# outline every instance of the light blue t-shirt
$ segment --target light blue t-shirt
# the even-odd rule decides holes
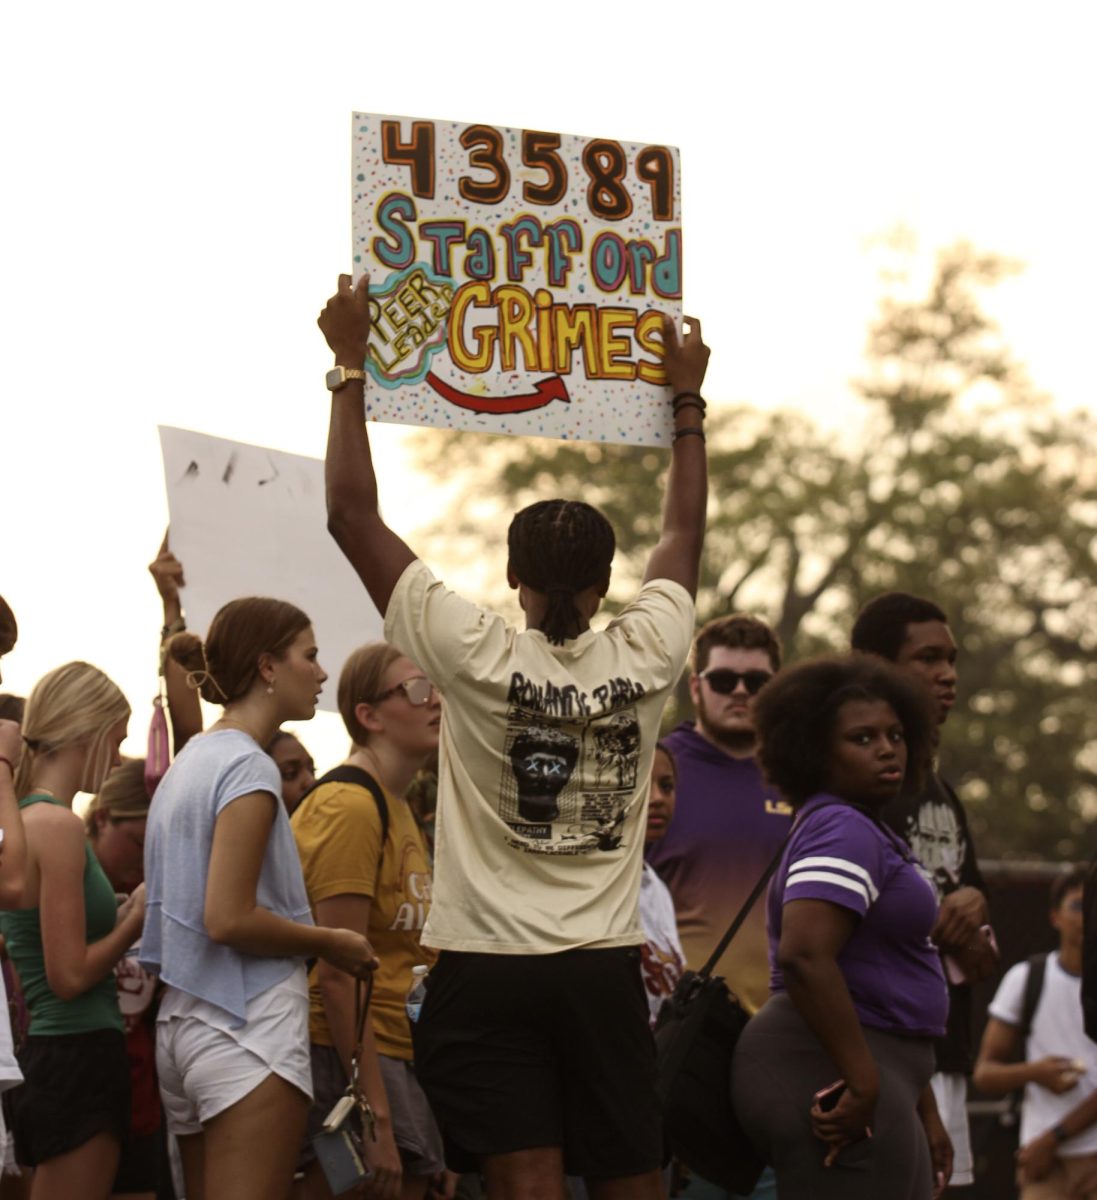
[[[160,782],[150,808],[145,844],[146,911],[139,955],[140,964],[170,985],[225,1010],[242,1026],[248,1001],[290,976],[302,959],[252,956],[212,941],[205,928],[204,909],[213,832],[216,819],[228,804],[247,793],[268,792],[274,798],[275,820],[268,839],[257,888],[257,904],[282,917],[310,926],[313,922],[294,837],[281,798],[281,778],[274,762],[247,733],[227,728],[192,737]]]

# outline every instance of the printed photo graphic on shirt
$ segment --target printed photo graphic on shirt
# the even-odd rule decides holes
[[[677,952],[673,947],[648,940],[641,947],[641,969],[645,988],[649,996],[659,999],[670,997],[684,970],[685,965]]]
[[[577,854],[620,847],[623,823],[636,794],[641,743],[639,723],[634,703],[615,709],[612,698],[634,698],[644,693],[639,685],[614,680],[615,686],[595,689],[608,711],[596,716],[600,702],[584,693],[558,691],[550,686],[531,688],[518,676],[511,697],[522,696],[536,705],[511,704],[504,743],[504,768],[500,791],[500,815],[514,834],[509,844],[529,852],[549,854]],[[548,712],[563,709],[571,719],[551,720]]]
[[[928,800],[905,817],[903,835],[916,857],[924,875],[933,887],[939,899],[960,887],[965,847],[963,831],[953,807],[946,801]]]
[[[679,154],[675,147],[470,123],[355,113],[352,122],[352,208],[354,280],[369,272],[372,320],[367,361],[369,419],[496,433],[669,447],[671,428],[662,339],[662,317],[681,320],[682,268]]]

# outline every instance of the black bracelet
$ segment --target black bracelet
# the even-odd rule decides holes
[[[704,416],[706,412],[706,406],[703,400],[684,399],[673,402],[672,411],[675,416],[683,409],[688,408],[695,408]]]
[[[675,442],[682,437],[689,436],[699,436],[703,442],[706,440],[704,431],[701,427],[693,426],[689,426],[674,431],[672,440]]]
[[[700,393],[689,391],[682,391],[673,396],[673,403],[685,398],[692,398],[698,400],[703,404],[705,403]]]

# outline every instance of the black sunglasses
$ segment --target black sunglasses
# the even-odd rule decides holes
[[[399,691],[403,691],[409,703],[414,706],[421,706],[427,704],[435,690],[431,681],[424,676],[414,676],[397,684],[380,695],[371,703],[375,705],[394,695]]]
[[[756,669],[740,672],[727,668],[713,668],[701,672],[699,676],[717,694],[729,694],[734,693],[741,681],[749,694],[755,695],[772,676],[772,673],[761,669]]]

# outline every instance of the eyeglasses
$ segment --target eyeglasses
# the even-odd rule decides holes
[[[717,694],[732,694],[741,682],[749,694],[755,695],[772,676],[772,673],[761,669],[756,669],[740,672],[727,668],[714,668],[701,672],[699,676]]]
[[[422,706],[427,704],[436,690],[430,680],[423,676],[415,676],[400,682],[377,697],[372,703],[376,705],[402,690],[408,702],[414,706]]]

